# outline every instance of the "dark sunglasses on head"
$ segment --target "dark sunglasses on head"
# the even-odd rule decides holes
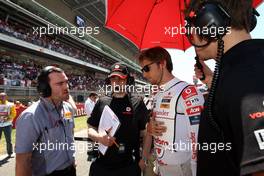
[[[145,72],[149,72],[150,71],[150,67],[149,66],[155,63],[159,63],[159,61],[155,61],[157,62],[152,62],[142,67],[144,68],[141,69],[142,73]]]

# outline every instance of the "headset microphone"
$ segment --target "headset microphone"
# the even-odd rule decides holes
[[[202,72],[202,77],[200,79],[201,81],[205,80],[205,75],[203,69],[203,67],[199,60],[198,56],[195,57],[196,63],[197,68],[201,70]]]

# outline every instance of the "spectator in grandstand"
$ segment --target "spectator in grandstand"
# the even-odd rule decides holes
[[[12,121],[15,116],[16,116],[16,112],[15,107],[13,103],[7,101],[7,95],[5,92],[1,92],[0,95],[0,138],[1,140],[2,133],[3,131],[5,136],[6,142],[6,146],[8,157],[11,157],[13,150],[11,139],[12,127]]]
[[[104,68],[108,68],[111,66],[112,62],[107,60],[103,57],[95,56],[88,53],[90,52],[81,51],[79,47],[70,46],[60,41],[56,41],[56,36],[48,35],[44,35],[40,37],[35,33],[33,33],[32,28],[30,29],[18,24],[19,23],[15,23],[8,19],[8,23],[4,22],[1,18],[2,22],[0,20],[0,32],[17,38],[34,44],[43,47],[47,48],[53,51],[61,53],[87,62]],[[137,73],[137,78],[142,79],[142,76]]]
[[[16,136],[16,176],[30,176],[32,175],[37,176],[49,175],[64,176],[76,176],[74,153],[74,144],[73,135],[74,121],[73,117],[75,112],[73,107],[74,103],[69,93],[68,84],[68,79],[63,70],[53,66],[46,66],[40,73],[37,79],[38,81],[37,89],[41,96],[40,100],[33,104],[24,111],[18,119],[16,125],[17,129]],[[53,145],[52,149],[48,148],[48,146]]]
[[[90,117],[88,120],[88,135],[90,139],[109,147],[104,155],[100,153],[96,160],[92,164],[89,171],[90,176],[103,176],[108,175],[112,176],[116,175],[121,176],[121,175],[130,176],[140,176],[141,171],[138,165],[139,157],[140,137],[140,133],[145,129],[145,125],[147,121],[147,110],[142,99],[140,99],[131,95],[126,90],[126,85],[134,85],[134,79],[130,75],[126,66],[122,63],[116,63],[111,67],[111,71],[107,79],[107,83],[112,89],[111,95],[103,97],[98,100]],[[114,136],[108,135],[111,129],[107,129],[108,131],[102,133],[98,131],[99,124],[103,110],[107,104],[117,116],[120,122],[120,126]]]
[[[96,102],[96,100],[98,97],[99,96],[95,93],[90,93],[86,101],[85,102],[85,111],[87,115],[88,119],[89,118],[92,112]]]

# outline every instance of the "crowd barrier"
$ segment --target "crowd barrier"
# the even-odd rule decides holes
[[[84,109],[84,103],[78,103],[77,105],[76,103],[77,109],[77,110],[75,114],[74,115],[75,118],[78,117],[87,115],[86,114],[86,113]],[[15,128],[15,124],[17,119],[22,112],[28,107],[24,106],[19,106],[21,107],[16,107],[16,111],[17,113],[15,119],[14,117],[12,124],[13,122],[13,128]]]

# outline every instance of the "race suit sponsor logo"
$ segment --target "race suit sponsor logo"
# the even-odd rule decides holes
[[[201,113],[202,107],[203,106],[197,106],[190,108],[186,109],[187,115],[191,116],[192,115],[199,115]]]
[[[169,112],[161,111],[163,112],[158,111],[154,111],[153,114],[155,117],[158,116],[165,116],[165,117],[169,115]]]
[[[194,86],[190,86],[188,87],[183,91],[182,96],[184,100],[185,100],[196,95],[198,95],[198,94],[195,87]]]
[[[169,142],[161,139],[158,137],[154,139],[154,141],[157,145],[161,146],[165,146],[169,145]]]
[[[190,100],[189,100],[185,102],[185,105],[188,107],[192,106],[192,104]]]
[[[162,99],[161,103],[170,103],[171,99],[170,98],[166,99],[164,99],[166,98]]]
[[[260,129],[262,130],[258,130],[254,131],[255,136],[259,145],[260,150],[264,150],[264,129]]]
[[[160,104],[160,108],[166,109],[170,109],[170,104],[168,104],[162,103],[164,104]]]
[[[264,118],[264,112],[257,112],[249,114],[249,116],[250,118],[256,120],[254,119]]]
[[[161,139],[157,137],[157,138],[154,139],[155,147],[155,152],[158,159],[161,159],[163,157],[164,153],[164,148],[169,145],[169,142]]]
[[[200,115],[195,115],[197,116],[190,116],[189,118],[191,126],[192,125],[198,125],[200,121]]]
[[[185,100],[185,105],[188,107],[196,105],[198,105],[199,101],[200,102],[199,98],[195,97],[196,98],[192,98],[186,101]]]

